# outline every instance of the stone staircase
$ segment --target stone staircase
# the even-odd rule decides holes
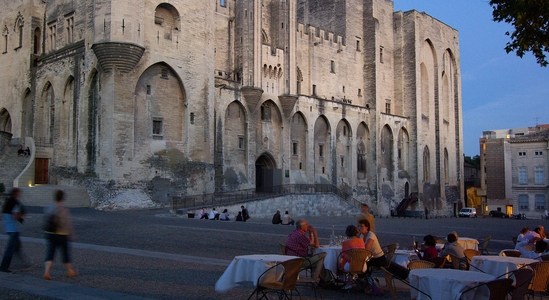
[[[36,185],[32,187],[20,187],[21,191],[22,191],[20,201],[27,206],[45,206],[52,202],[54,198],[54,194],[57,189],[65,191],[65,198],[64,205],[68,207],[90,207],[90,199],[86,189],[79,187],[52,185],[45,185]]]
[[[18,157],[17,152],[19,147],[11,146],[12,147],[6,146],[5,150],[2,154],[0,158],[0,169],[1,167],[0,176],[0,182],[4,184],[7,193],[13,186],[13,181],[24,169],[28,163],[31,157]]]

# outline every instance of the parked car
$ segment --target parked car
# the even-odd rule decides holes
[[[489,212],[489,216],[493,217],[502,218],[510,218],[508,217],[510,216],[505,213],[501,211],[493,210]]]
[[[462,208],[459,212],[458,216],[461,217],[472,217],[476,218],[477,216],[476,212],[476,208]]]

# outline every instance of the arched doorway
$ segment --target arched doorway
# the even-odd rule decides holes
[[[275,160],[269,153],[264,153],[257,159],[255,164],[256,168],[256,192],[269,192],[273,191],[273,186],[280,186],[282,183],[282,169],[277,169]]]
[[[0,111],[0,131],[4,132],[11,133],[12,122],[11,121],[11,117],[8,111],[4,108],[3,107]]]

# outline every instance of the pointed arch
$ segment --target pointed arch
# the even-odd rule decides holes
[[[351,159],[351,154],[352,132],[351,127],[346,119],[341,119],[338,123],[336,129],[336,136],[335,134],[336,141],[335,145],[336,155],[336,162],[337,168],[338,178],[348,178],[348,175],[352,174],[351,169],[352,162]]]
[[[12,126],[11,117],[7,109],[3,108],[1,109],[0,110],[0,132],[4,132],[11,133],[12,131]]]
[[[183,144],[187,142],[187,133],[189,124],[200,123],[200,114],[191,113],[187,116],[186,94],[183,84],[176,71],[168,64],[164,62],[158,62],[153,64],[143,71],[139,78],[135,87],[134,116],[134,137],[135,149],[142,149],[140,155],[147,155],[151,150],[156,151],[167,149],[179,148],[183,153],[185,148]]]
[[[381,131],[381,156],[380,154],[381,160],[380,165],[382,173],[382,179],[393,181],[394,161],[393,163],[394,157],[394,136],[392,131],[389,125],[384,125]]]
[[[430,183],[430,176],[431,178],[430,169],[430,154],[429,147],[427,146],[425,146],[423,152],[423,182],[426,183]]]
[[[292,116],[290,129],[291,131],[291,169],[296,170],[307,171],[307,148],[308,126],[307,121],[305,117],[302,113],[298,111]]]
[[[44,84],[39,100],[37,101],[36,110],[35,137],[38,143],[42,143],[50,146],[53,142],[53,132],[55,121],[55,110],[54,101],[55,97],[54,90],[52,85],[49,81]]]
[[[370,146],[369,144],[370,136],[369,130],[365,122],[361,122],[358,127],[356,132],[357,132],[356,136],[357,142],[357,177],[359,180],[363,180],[367,178],[368,162],[368,157],[367,153]]]
[[[30,88],[26,88],[23,94],[22,100],[21,131],[21,138],[23,139],[27,137],[33,136],[33,125],[34,121],[33,108],[33,104],[32,93]]]
[[[331,131],[329,122],[325,116],[321,115],[316,119],[314,127],[314,141],[315,183],[331,183],[330,179],[331,169]]]
[[[404,126],[400,130],[399,134],[398,143],[398,155],[399,169],[403,171],[408,171],[409,169],[410,146],[409,143],[409,136],[408,132]]]

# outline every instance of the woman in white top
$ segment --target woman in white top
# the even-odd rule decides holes
[[[369,250],[372,254],[372,257],[368,263],[368,266],[380,266],[386,267],[388,264],[384,253],[375,234],[369,230],[370,226],[369,221],[365,219],[358,220],[358,224],[357,228],[362,235],[365,243],[365,248]]]
[[[282,217],[282,224],[285,225],[294,225],[295,223],[295,222],[290,216],[288,211],[285,211],[285,213]]]

